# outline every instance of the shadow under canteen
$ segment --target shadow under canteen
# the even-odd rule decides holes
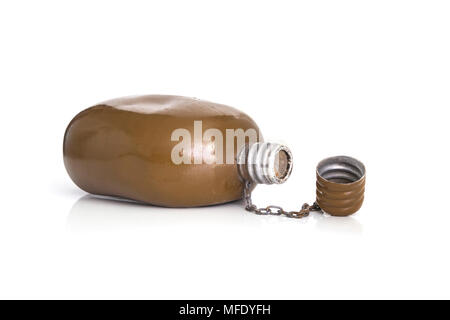
[[[207,226],[218,227],[258,227],[269,224],[286,223],[293,223],[302,224],[313,223],[314,227],[320,231],[333,233],[358,235],[362,234],[363,228],[359,221],[352,217],[335,217],[325,214],[311,213],[309,217],[301,219],[295,219],[278,216],[262,216],[245,211],[243,201],[237,201],[218,205],[190,208],[170,208],[151,205],[120,198],[99,196],[87,194],[78,199],[72,206],[67,219],[67,227],[69,231],[95,231],[104,230],[143,229],[181,227]]]
[[[253,224],[252,217],[244,209],[241,201],[237,201],[219,205],[191,208],[170,208],[151,205],[130,200],[111,197],[96,196],[88,194],[81,197],[74,203],[69,213],[67,220],[67,226],[69,230],[74,231],[121,229],[132,229],[162,227],[167,227],[212,224],[224,226],[240,225],[248,223]]]

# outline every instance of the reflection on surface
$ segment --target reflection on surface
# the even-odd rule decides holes
[[[316,221],[315,226],[318,230],[325,232],[331,233],[346,234],[357,235],[361,235],[363,231],[363,227],[358,220],[354,217],[350,216],[344,217],[340,217],[332,216],[325,214],[312,214],[314,220]]]
[[[308,218],[300,219],[292,219],[284,217],[255,215],[244,210],[242,201],[238,201],[226,204],[206,207],[190,208],[168,208],[149,205],[121,199],[85,195],[76,201],[70,211],[67,222],[68,228],[73,231],[130,229],[146,229],[164,227],[171,227],[210,226],[231,227],[235,226],[254,227],[270,224],[292,224],[313,226],[320,231],[333,233],[358,235],[362,233],[362,226],[354,217],[334,217],[313,212]]]
[[[240,201],[215,206],[192,208],[168,208],[149,205],[120,199],[100,197],[89,195],[85,195],[76,201],[72,207],[67,222],[69,229],[73,230],[100,229],[146,228],[166,226],[182,226],[207,224],[226,225],[238,225],[250,222],[252,225],[254,222],[254,217],[249,215],[243,208]]]

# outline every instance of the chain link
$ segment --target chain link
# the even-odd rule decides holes
[[[311,205],[304,203],[299,211],[285,211],[282,207],[274,205],[270,205],[264,208],[259,208],[253,204],[251,196],[251,192],[250,188],[252,182],[246,181],[244,185],[244,194],[245,210],[249,211],[259,215],[266,215],[283,216],[291,218],[303,218],[308,216],[310,212],[315,211],[322,213],[323,212],[316,202]]]

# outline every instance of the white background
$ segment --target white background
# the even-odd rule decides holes
[[[193,298],[295,299],[310,298],[450,298],[449,126],[450,88],[450,3],[446,1],[63,1],[6,1],[0,3],[0,101],[1,111],[0,298]],[[296,161],[293,176],[282,186],[259,186],[253,194],[257,205],[280,204],[292,210],[314,200],[316,163],[325,157],[342,154],[359,158],[367,167],[366,201],[356,215],[344,219],[315,215],[303,220],[256,216],[244,211],[240,203],[197,209],[167,209],[94,199],[77,188],[66,174],[62,159],[62,139],[67,124],[79,111],[101,101],[120,96],[154,93],[192,96],[237,107],[254,118],[268,140],[282,140],[291,147]]]

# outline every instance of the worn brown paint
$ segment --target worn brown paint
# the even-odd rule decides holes
[[[259,133],[259,129],[255,122],[244,113],[231,107],[197,99],[178,96],[156,95],[123,98],[107,101],[82,111],[70,122],[65,133],[63,151],[66,169],[75,184],[85,191],[94,194],[121,197],[161,206],[176,207],[202,206],[229,202],[241,198],[243,185],[235,164],[174,164],[171,160],[171,150],[179,141],[171,141],[171,133],[177,128],[186,128],[194,137],[193,126],[195,120],[202,120],[204,131],[210,128],[219,129],[225,138],[226,129],[246,129],[253,128]],[[204,149],[211,143],[202,141]]]

